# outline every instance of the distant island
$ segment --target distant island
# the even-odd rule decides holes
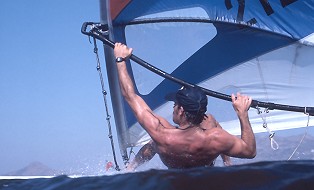
[[[60,171],[52,169],[40,162],[36,161],[31,163],[25,167],[21,169],[7,173],[5,176],[55,176],[60,175],[63,173]]]

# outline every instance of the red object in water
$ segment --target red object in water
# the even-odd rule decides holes
[[[106,164],[106,168],[105,166],[106,170],[107,171],[111,168],[113,168],[113,163],[110,161],[109,160]]]

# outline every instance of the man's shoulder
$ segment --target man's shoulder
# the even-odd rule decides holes
[[[159,121],[161,126],[166,129],[173,129],[177,127],[175,126],[174,126],[164,118],[161,116],[155,115],[156,119],[157,117]]]
[[[208,119],[212,119],[215,120],[214,116],[211,114],[206,114],[206,115]]]
[[[214,127],[216,127],[217,123],[215,118],[210,114],[205,115],[207,116],[203,121],[201,124],[201,127],[206,129],[210,129]]]

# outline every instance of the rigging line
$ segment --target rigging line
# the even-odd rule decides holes
[[[259,107],[256,107],[257,110],[259,115],[260,115],[262,120],[263,120],[263,126],[267,131],[269,133],[269,137],[271,145],[271,147],[273,150],[277,150],[279,149],[279,145],[278,144],[274,138],[275,132],[271,131],[268,126],[267,123],[266,118],[266,114],[270,113],[269,112],[269,111],[266,107],[264,110],[264,114]]]
[[[310,118],[308,113],[306,113],[306,109],[305,108],[305,113],[308,117],[308,119],[306,127],[305,132],[302,137],[299,143],[296,147],[294,151],[292,153],[288,159],[289,160],[293,157],[297,150],[303,142],[305,138],[306,137],[308,132],[309,122]]]
[[[275,133],[276,132],[271,131],[269,127],[268,126],[266,119],[266,114],[270,112],[269,111],[267,107],[266,109],[265,107],[264,112],[265,115],[263,115],[263,114],[259,107],[257,107],[258,111],[258,114],[260,114],[263,121],[263,127],[267,130],[269,134],[270,144],[272,149],[274,150],[278,150],[279,148],[279,146],[274,137]],[[260,63],[259,58],[256,58],[257,64],[258,69],[260,78],[261,79],[263,88],[265,93],[266,99],[266,100],[270,99],[268,97],[268,92],[266,87],[265,80],[263,73],[263,71],[261,65],[261,61]]]
[[[196,87],[198,87],[202,89],[206,94],[210,96],[228,101],[232,101],[230,95],[228,95],[207,89],[187,82],[180,79],[176,78],[162,70],[159,69],[141,59],[133,54],[131,54],[130,59],[147,69],[162,77],[166,79],[168,79],[179,84],[183,86]],[[109,28],[105,25],[102,25],[98,23],[86,22],[82,25],[81,31],[83,34],[94,37],[101,41],[105,44],[112,48],[114,48],[114,42],[113,42],[105,37],[102,32],[105,27]],[[273,103],[269,102],[263,102],[255,100],[252,100],[251,107],[255,108],[256,106],[271,109],[275,109],[287,111],[301,112],[303,113],[305,108],[304,107],[288,105],[278,104]],[[309,115],[314,116],[314,107],[307,107],[307,111]],[[92,26],[92,29],[88,32],[86,31],[87,27],[88,26]]]
[[[105,91],[103,78],[101,70],[100,62],[99,58],[97,45],[96,40],[97,39],[93,38],[94,46],[94,53],[96,54],[96,58],[97,66],[96,68],[99,74],[101,85],[103,97],[105,105],[106,115],[107,124],[109,132],[108,136],[110,140],[111,144],[112,152],[113,152],[113,156],[116,168],[115,166],[115,169],[118,171],[120,171],[119,165],[118,165],[116,157],[114,145],[112,133],[111,127],[110,118],[107,101],[106,95],[107,97],[107,92]]]
[[[135,159],[135,155],[136,155],[134,151],[133,152],[133,147],[131,147],[129,153],[129,155],[125,162],[125,166],[127,167],[130,162],[129,162],[131,158],[132,153],[133,154]]]
[[[295,74],[297,72],[296,69],[297,60],[299,56],[299,50],[301,47],[299,43],[295,48],[295,52],[293,58],[293,63],[292,61],[290,72],[289,83],[292,84],[293,80],[293,74]]]
[[[265,93],[266,98],[267,100],[269,99],[268,94],[267,87],[266,89],[265,79],[263,73],[263,72],[260,61],[259,62],[259,58],[256,58],[257,64],[258,69],[260,78],[262,82],[262,86]]]

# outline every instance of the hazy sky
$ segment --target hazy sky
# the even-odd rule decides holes
[[[60,169],[69,168],[74,170],[78,168],[91,168],[98,165],[103,166],[103,162],[111,156],[111,150],[109,140],[104,106],[98,74],[96,68],[95,54],[93,52],[93,45],[89,43],[87,36],[81,34],[80,30],[83,22],[88,21],[99,21],[99,0],[77,0],[73,1],[55,0],[1,0],[0,7],[0,108],[0,175],[23,167],[34,161],[39,161],[53,168]],[[100,51],[102,65],[104,59],[102,51]],[[104,68],[104,77],[106,80],[106,72]],[[111,121],[114,126],[113,117]]]

